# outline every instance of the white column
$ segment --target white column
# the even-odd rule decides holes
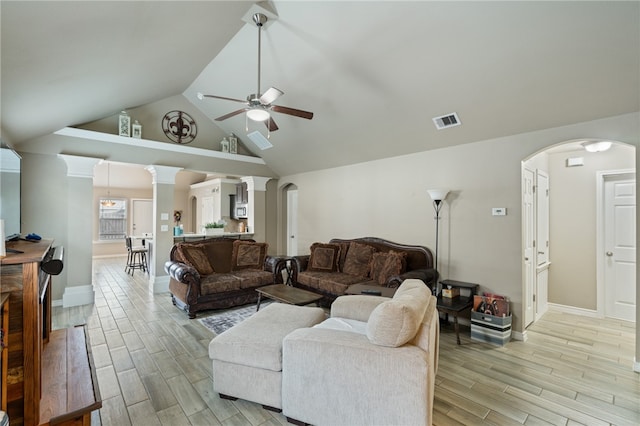
[[[169,258],[170,251],[174,243],[172,225],[173,219],[175,176],[182,168],[166,166],[150,165],[145,168],[152,174],[153,194],[153,229],[154,236],[151,245],[151,252],[148,260],[150,271],[149,290],[153,293],[159,293],[168,291],[169,281],[169,277],[164,270],[164,264]]]
[[[102,159],[59,154],[58,157],[63,159],[67,166],[67,242],[64,248],[64,268],[66,272],[67,281],[62,300],[63,307],[75,306],[94,303],[95,297],[92,282],[92,250],[93,240],[92,233],[94,217],[93,194],[93,184],[94,166]]]

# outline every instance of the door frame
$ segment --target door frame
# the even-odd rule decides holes
[[[297,217],[298,203],[298,188],[294,189],[288,189],[286,192],[287,205],[286,244],[287,256],[298,256],[298,242],[297,238],[298,230],[297,222],[298,216]],[[292,234],[295,238],[295,242],[292,242]]]
[[[596,305],[596,315],[603,319],[605,315],[605,270],[604,266],[605,260],[605,226],[604,222],[605,218],[604,187],[605,180],[609,177],[627,174],[631,174],[635,180],[636,174],[636,169],[623,169],[619,170],[612,170],[598,171],[596,174],[596,290],[597,294]]]

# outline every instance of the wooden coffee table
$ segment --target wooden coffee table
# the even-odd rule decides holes
[[[315,302],[317,303],[323,297],[322,295],[305,290],[283,284],[275,284],[258,288],[257,287],[258,297],[256,311],[258,311],[260,307],[262,297],[264,297],[284,303],[300,306],[306,305]]]

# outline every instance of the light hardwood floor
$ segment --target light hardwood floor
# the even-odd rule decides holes
[[[454,333],[447,327],[442,328],[438,374],[436,380],[434,425],[480,424],[507,425],[636,425],[640,424],[640,375],[632,371],[635,325],[626,322],[550,312],[528,329],[528,342],[512,342],[501,348],[471,341],[467,328],[462,328],[462,346],[456,345]],[[97,425],[275,425],[287,424],[284,417],[250,402],[221,400],[212,390],[211,364],[206,351],[212,334],[197,321],[187,319],[186,315],[173,306],[168,294],[149,295],[147,277],[137,270],[133,277],[124,273],[124,257],[94,260],[93,280],[96,296],[94,305],[53,309],[53,328],[60,328],[87,323],[104,407],[93,415],[92,424]]]

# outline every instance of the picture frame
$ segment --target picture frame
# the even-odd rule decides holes
[[[229,139],[229,152],[233,154],[237,154],[237,139],[233,134]]]
[[[123,114],[119,115],[119,123],[118,127],[119,131],[119,136],[130,137],[131,137],[131,117],[125,114]]]
[[[132,133],[131,137],[141,139],[142,137],[142,125],[136,120],[134,124],[130,127],[132,127]]]

